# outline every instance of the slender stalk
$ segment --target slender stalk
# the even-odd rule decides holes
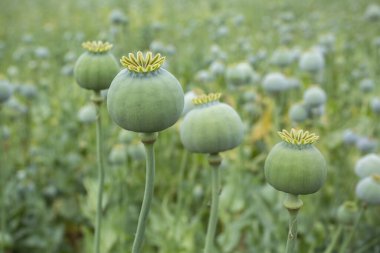
[[[366,208],[366,204],[364,203],[361,207],[358,215],[355,221],[354,225],[350,231],[350,233],[345,239],[341,247],[339,252],[341,253],[345,253],[348,252],[347,250],[350,245],[351,242],[356,231],[360,220],[362,216],[364,211]]]
[[[221,161],[221,157],[217,154],[211,154],[209,157],[209,163],[212,167],[212,200],[209,219],[205,245],[204,253],[210,253],[214,252],[214,242],[218,216],[219,194],[220,187],[219,168]]]
[[[6,226],[5,197],[5,188],[6,178],[5,180],[6,173],[5,166],[3,166],[0,170],[0,181],[1,185],[0,192],[1,201],[0,210],[0,231],[2,238],[0,238],[1,244],[0,249],[0,253],[5,253],[5,242],[6,230]],[[3,146],[3,134],[1,122],[1,105],[0,107],[0,164],[1,164],[5,165],[5,161],[3,159],[3,155],[4,151]]]
[[[324,253],[332,253],[341,234],[342,230],[342,226],[340,224],[335,232],[331,242],[330,243],[327,249],[326,249]]]
[[[182,207],[182,193],[184,174],[186,166],[187,165],[189,152],[187,150],[183,150],[183,154],[180,166],[178,183],[177,192],[177,204],[176,209],[177,217]]]
[[[95,253],[100,253],[100,243],[101,233],[102,211],[102,201],[103,197],[104,179],[104,172],[103,149],[103,139],[102,135],[101,112],[101,105],[103,101],[102,97],[100,96],[100,92],[96,92],[94,97],[92,99],[96,107],[97,116],[96,127],[96,131],[97,153],[98,175],[98,182],[97,203],[96,216],[95,227],[94,250]]]
[[[288,194],[284,202],[284,207],[288,209],[289,215],[289,229],[287,242],[286,247],[286,253],[296,253],[297,251],[296,247],[297,237],[297,219],[298,213],[303,204],[301,200],[299,199],[298,195]]]
[[[153,145],[157,137],[156,133],[151,134],[147,134],[143,133],[141,136],[141,140],[144,145],[146,153],[146,179],[144,196],[140,213],[138,223],[137,229],[132,249],[132,253],[140,253],[142,247],[147,219],[150,209],[153,196],[154,187],[155,167],[154,147]]]

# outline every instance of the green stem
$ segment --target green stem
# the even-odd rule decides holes
[[[289,229],[287,242],[286,247],[286,253],[295,253],[297,252],[296,248],[297,236],[297,219],[298,213],[303,204],[301,200],[299,199],[298,195],[288,194],[287,195],[287,196],[283,204],[284,204],[285,208],[287,208],[289,213]]]
[[[180,166],[179,177],[177,191],[177,216],[180,211],[182,207],[182,196],[184,173],[188,161],[188,157],[189,153],[187,150],[183,150],[183,154]]]
[[[0,170],[0,183],[1,181],[0,195],[1,199],[0,212],[1,217],[0,218],[0,231],[2,238],[0,238],[0,251],[1,253],[5,253],[5,243],[6,237],[5,239],[6,233],[6,226],[5,197],[5,188],[6,178],[5,180],[6,173],[5,166],[3,166]],[[0,121],[0,164],[6,165],[5,164],[3,160],[4,149],[3,148],[3,131],[2,126]],[[1,112],[1,106],[0,108],[0,114]],[[0,119],[1,121],[1,113],[0,115]]]
[[[337,230],[335,232],[331,242],[330,243],[328,247],[325,251],[324,253],[332,253],[334,249],[339,238],[342,231],[342,227],[343,226],[339,225]]]
[[[104,177],[104,172],[103,149],[102,131],[101,116],[101,105],[103,100],[100,95],[100,92],[96,92],[94,97],[92,99],[96,107],[97,116],[96,127],[96,131],[97,153],[98,175],[98,183],[97,202],[96,217],[95,228],[94,251],[96,253],[100,253],[101,224],[102,218],[102,201],[103,197]]]
[[[210,253],[214,252],[214,242],[217,223],[218,213],[219,195],[220,185],[219,170],[219,166],[221,162],[221,157],[217,154],[211,154],[209,157],[209,163],[212,167],[212,200],[209,219],[205,245],[204,253]]]
[[[355,232],[356,232],[359,222],[362,216],[364,211],[366,208],[366,204],[362,204],[359,213],[355,221],[354,225],[350,231],[349,235],[346,237],[341,247],[339,252],[342,253],[346,253],[348,248],[349,247],[352,240]]]
[[[140,213],[138,223],[137,229],[132,249],[132,253],[140,253],[143,242],[146,224],[147,219],[151,205],[153,197],[154,184],[155,170],[155,166],[154,147],[153,145],[156,139],[157,135],[156,133],[151,134],[147,134],[143,133],[141,136],[141,141],[143,142],[146,152],[146,180],[144,196]]]

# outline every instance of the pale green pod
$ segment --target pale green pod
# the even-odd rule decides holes
[[[126,148],[124,144],[118,144],[114,146],[113,146],[110,152],[109,156],[109,160],[111,164],[117,165],[121,165],[126,163],[127,159],[127,152]]]
[[[113,79],[119,71],[119,66],[115,58],[109,51],[112,47],[112,45],[108,43],[96,42],[87,42],[83,43],[83,47],[88,50],[79,57],[74,67],[74,76],[78,84],[83,88],[91,90],[99,91],[104,89],[108,89]]]
[[[380,205],[380,174],[375,174],[373,175],[365,178],[359,181],[359,182],[356,187],[356,193],[357,197],[363,201],[368,204],[376,205]]]
[[[9,81],[4,80],[0,80],[0,103],[4,103],[5,102],[10,98],[12,94],[12,90],[11,85],[7,82]]]
[[[220,94],[210,94],[207,96],[201,96],[193,101],[198,105],[186,115],[182,123],[180,130],[180,134],[181,140],[186,149],[190,151],[190,152],[214,154],[234,148],[242,142],[243,138],[243,124],[240,117],[234,109],[228,105],[218,101]]]
[[[158,53],[154,58],[151,52],[147,53],[145,59],[140,51],[137,53],[137,60],[132,53],[127,57],[123,57],[121,61],[126,68],[117,75],[112,82],[107,95],[107,105],[111,118],[121,127],[127,130],[144,133],[151,133],[161,131],[173,125],[179,118],[183,110],[184,104],[184,96],[182,88],[178,80],[170,73],[161,67],[164,60]]]
[[[300,104],[296,104],[292,105],[289,111],[288,115],[292,122],[300,123],[303,122],[308,119],[308,113],[304,105],[299,103]]]
[[[355,219],[358,214],[358,208],[355,202],[349,201],[347,201],[340,206],[339,207],[337,211],[337,219],[339,223],[343,225],[350,226],[354,225]]]
[[[88,104],[80,108],[80,109],[77,115],[78,120],[82,123],[91,123],[95,122],[97,118],[97,114],[95,106],[92,104]]]
[[[279,133],[284,141],[274,146],[268,155],[265,162],[265,177],[268,183],[273,186],[277,190],[296,195],[303,195],[315,193],[322,187],[326,179],[327,171],[326,162],[323,156],[318,149],[311,144],[319,138],[314,134],[310,134],[301,130],[296,130],[292,129],[290,133],[285,130]]]
[[[374,154],[368,154],[356,161],[355,169],[355,173],[361,178],[367,177],[373,174],[380,174],[380,158],[378,155]]]

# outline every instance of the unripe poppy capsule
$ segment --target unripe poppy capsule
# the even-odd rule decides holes
[[[277,190],[296,195],[304,195],[314,193],[320,189],[325,182],[327,173],[326,162],[319,150],[312,145],[319,137],[314,134],[307,131],[293,129],[289,132],[285,130],[278,132],[283,141],[274,146],[270,152],[265,162],[265,175],[267,182]]]
[[[173,125],[179,118],[183,110],[184,104],[184,96],[182,88],[178,80],[170,73],[161,67],[164,62],[165,58],[158,54],[154,56],[150,51],[144,57],[142,52],[138,52],[136,56],[130,53],[128,57],[123,56],[121,62],[125,69],[119,72],[112,82],[107,94],[107,105],[111,118],[121,127],[127,130],[143,133],[151,133],[161,131]]]
[[[80,56],[76,63],[74,67],[74,76],[78,84],[83,88],[98,91],[109,88],[112,80],[120,69],[117,62],[113,55],[108,51],[112,49],[112,44],[107,42],[95,41],[90,42],[84,42],[81,46],[87,50],[87,51]]]
[[[356,187],[356,193],[357,197],[363,201],[368,204],[376,205],[380,205],[380,174],[374,174],[361,180],[360,180]]]
[[[230,106],[224,103],[219,102],[220,93],[216,94],[212,93],[208,95],[203,95],[196,98],[192,102],[197,106],[186,115],[182,123],[180,131],[181,140],[186,149],[192,152],[214,154],[231,149],[239,145],[243,138],[243,124],[237,112]]]

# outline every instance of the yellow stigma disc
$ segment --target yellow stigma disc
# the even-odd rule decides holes
[[[121,64],[129,70],[134,72],[141,73],[145,73],[154,71],[160,68],[164,62],[166,57],[162,57],[159,53],[154,56],[152,52],[147,52],[144,58],[142,51],[138,51],[136,57],[134,54],[130,53],[129,52],[128,56],[123,56],[120,60]]]
[[[298,130],[292,128],[290,132],[286,130],[282,130],[282,131],[278,133],[282,140],[289,143],[297,145],[310,144],[311,144],[315,142],[320,138],[314,133],[309,133],[308,131]]]
[[[88,41],[82,43],[82,47],[90,52],[95,53],[101,53],[109,51],[113,46],[112,44],[108,42],[96,41]]]
[[[198,105],[206,104],[211,102],[218,101],[222,95],[222,93],[209,93],[211,94],[203,95],[198,96],[200,97],[195,98],[192,100],[193,104]]]

